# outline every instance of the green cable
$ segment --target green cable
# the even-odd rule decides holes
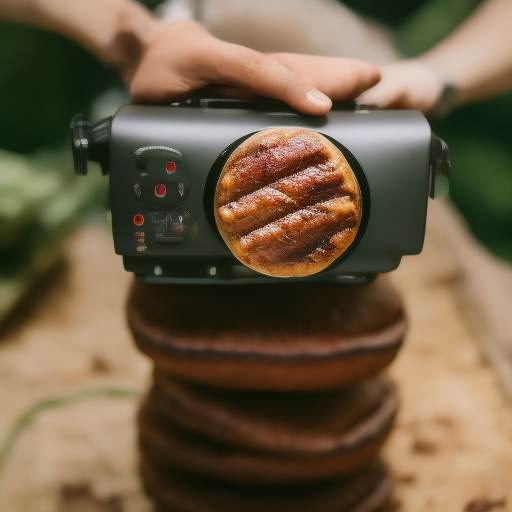
[[[33,420],[39,413],[47,409],[64,405],[86,398],[97,396],[104,396],[120,398],[139,398],[144,394],[140,391],[117,388],[97,388],[93,389],[86,389],[44,400],[33,405],[20,415],[11,428],[0,447],[0,476],[4,468],[7,459],[17,440],[23,431]]]

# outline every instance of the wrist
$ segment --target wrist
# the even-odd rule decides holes
[[[141,23],[137,18],[133,24],[130,19],[126,19],[120,24],[118,32],[110,51],[111,61],[121,72],[126,81],[130,81],[147,51],[152,47],[161,53],[164,48],[167,62],[176,51],[182,55],[187,54],[192,46],[200,41],[206,32],[200,24],[194,21],[173,21],[159,20],[151,15],[151,19]],[[209,46],[208,51],[213,49]]]
[[[460,97],[459,91],[450,72],[445,69],[428,53],[416,59],[419,63],[430,71],[436,78],[439,84],[439,91],[435,103],[429,108],[428,113],[433,116],[438,117],[444,117],[451,113],[456,108],[459,103]]]
[[[432,57],[427,53],[415,59],[418,62],[427,68],[431,70],[439,79],[443,83],[448,83],[453,84],[454,82],[451,72],[444,67],[435,57]]]
[[[440,92],[434,105],[428,110],[429,114],[438,117],[444,117],[453,111],[459,103],[460,97],[459,91],[450,72],[445,69],[427,54],[417,59],[421,64],[427,68],[434,74],[435,74],[441,86]]]
[[[106,64],[117,69],[125,81],[129,82],[139,63],[144,52],[160,29],[161,23],[145,7],[130,0],[123,0],[119,10],[116,14],[112,34],[98,55]]]

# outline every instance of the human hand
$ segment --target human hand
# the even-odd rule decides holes
[[[377,83],[380,75],[377,67],[371,64],[354,60],[287,54],[266,55],[244,47],[222,41],[212,36],[199,23],[187,22],[159,23],[154,28],[154,33],[148,38],[140,60],[131,79],[130,91],[134,101],[163,103],[182,98],[197,90],[210,85],[222,85],[281,100],[298,110],[311,114],[324,114],[332,107],[331,99],[338,100],[352,99],[363,91]]]
[[[359,96],[358,101],[364,104],[375,105],[380,108],[390,108],[415,109],[425,113],[432,109],[438,102],[443,92],[445,84],[440,73],[428,64],[418,60],[411,59],[392,63],[381,68],[382,77],[379,83]]]
[[[377,66],[366,62],[354,59],[318,56],[287,53],[276,53],[268,56],[288,69],[305,82],[318,89],[332,100],[337,101],[352,100],[366,90],[378,83],[381,75]]]

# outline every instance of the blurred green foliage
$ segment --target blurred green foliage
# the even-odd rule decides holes
[[[452,170],[450,182],[450,195],[465,216],[474,234],[498,256],[512,261],[512,111],[512,93],[504,97],[462,109],[456,112],[446,121],[432,123],[434,131],[449,143],[452,164]]]
[[[62,242],[86,214],[104,208],[106,204],[106,183],[98,169],[86,181],[77,180],[71,171],[72,163],[70,152],[67,147],[61,150],[41,151],[29,156],[0,149],[0,323],[28,291],[31,285],[58,262],[62,255]]]
[[[396,42],[399,49],[404,55],[415,56],[425,51],[448,35],[471,13],[482,0],[430,0],[421,2],[409,1],[416,5],[416,9],[396,28]]]
[[[4,23],[0,23],[0,148],[18,152],[25,153],[49,146],[61,145],[67,140],[69,123],[73,115],[80,112],[87,114],[92,100],[98,93],[109,87],[120,83],[116,73],[107,69],[86,51],[77,45],[57,35],[33,28]]]
[[[58,36],[35,29],[1,23],[0,28],[0,323],[40,277],[54,266],[62,256],[62,242],[87,213],[104,209],[106,205],[107,180],[102,179],[100,171],[91,173],[86,181],[75,179],[68,137],[70,118],[77,112],[88,113],[93,98],[104,89],[119,83],[117,76],[106,69],[82,48]]]

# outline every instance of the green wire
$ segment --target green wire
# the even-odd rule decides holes
[[[92,389],[86,389],[77,391],[56,397],[44,400],[33,405],[20,415],[11,428],[0,447],[0,475],[4,469],[7,459],[20,435],[23,431],[34,419],[39,413],[47,409],[64,405],[87,398],[97,396],[104,396],[120,398],[139,398],[144,394],[140,391],[117,388],[96,388]]]

